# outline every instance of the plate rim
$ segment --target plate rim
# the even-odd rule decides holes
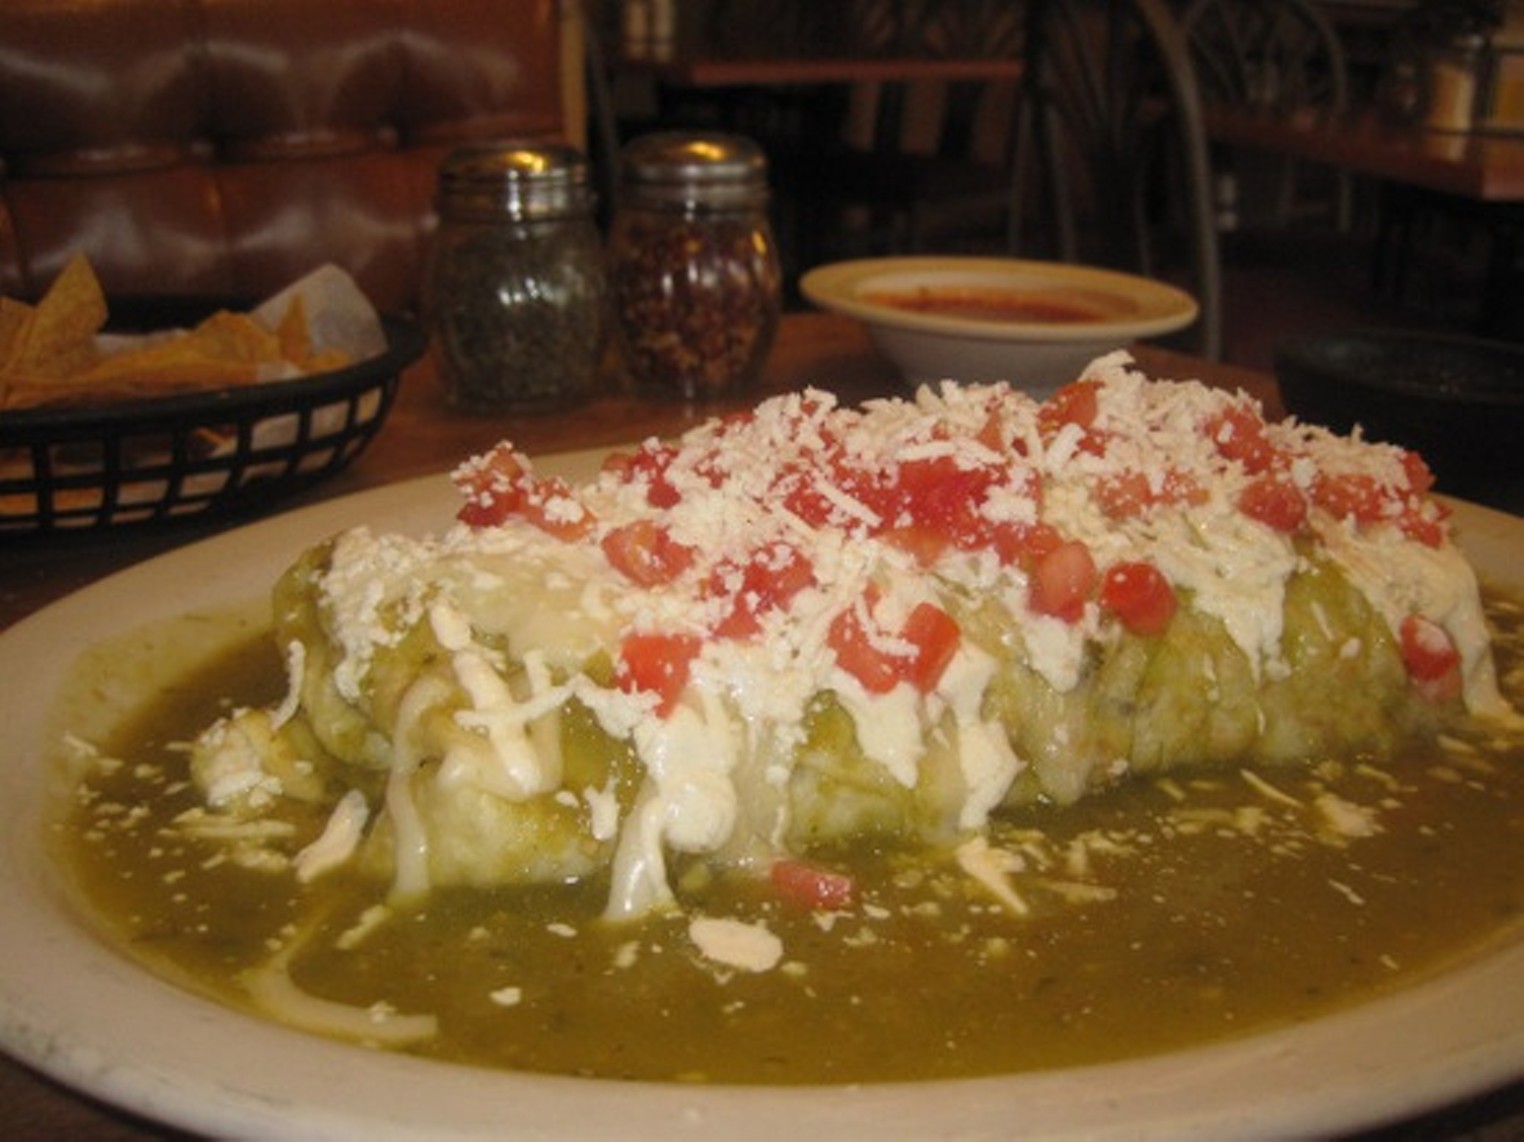
[[[906,256],[852,259],[814,267],[800,276],[799,291],[813,304],[878,326],[986,341],[1060,343],[1117,342],[1174,332],[1187,326],[1199,316],[1199,302],[1188,293],[1170,284],[1117,270],[1074,263],[985,256],[910,255]],[[1123,319],[1067,324],[1032,322],[994,322],[915,312],[862,300],[855,288],[876,276],[938,272],[1026,277],[1099,291],[1139,301],[1140,314]]]
[[[1015,1122],[1030,1136],[1103,1138],[1212,1137],[1228,1132],[1321,1133],[1353,1129],[1411,1116],[1506,1083],[1524,1072],[1524,938],[1519,930],[1428,981],[1306,1023],[1181,1051],[1091,1066],[967,1080],[825,1087],[704,1087],[517,1074],[378,1053],[289,1030],[181,990],[94,939],[67,900],[62,874],[45,859],[47,778],[42,766],[6,765],[0,772],[0,912],[33,921],[0,927],[0,1048],[59,1081],[154,1120],[215,1134],[292,1133],[327,1138],[477,1137],[502,1134],[506,1121],[527,1137],[621,1136],[664,1139],[720,1130],[733,1137],[773,1137],[806,1121],[848,1139],[933,1131],[965,1137],[1007,1137]],[[0,664],[49,646],[70,651],[69,662],[29,671],[0,692],[0,738],[40,751],[47,720],[36,708],[72,664],[73,651],[191,609],[239,604],[304,545],[346,525],[389,517],[401,531],[443,530],[456,500],[443,473],[351,494],[252,523],[126,568],[36,613],[0,634]],[[1502,579],[1524,542],[1524,519],[1452,500],[1463,539],[1478,544],[1478,562]],[[539,458],[536,471],[575,478],[609,451],[602,448]],[[123,603],[166,580],[178,587],[135,618]],[[1391,1034],[1392,1025],[1417,1021],[1425,1036]],[[80,975],[61,982],[61,965]]]

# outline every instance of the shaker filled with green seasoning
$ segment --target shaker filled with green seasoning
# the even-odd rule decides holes
[[[620,155],[620,196],[609,239],[610,288],[625,369],[640,388],[696,399],[723,397],[743,391],[755,380],[773,339],[781,307],[781,273],[768,214],[767,164],[762,150],[748,138],[722,133],[657,132],[631,140]]]
[[[603,349],[606,324],[606,286],[602,242],[592,218],[593,199],[586,157],[570,146],[509,142],[468,144],[451,152],[440,168],[438,190],[439,228],[431,250],[424,301],[449,404],[464,411],[490,412],[556,406],[582,397],[593,385]]]

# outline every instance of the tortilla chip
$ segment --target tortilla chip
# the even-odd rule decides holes
[[[13,359],[18,358],[28,337],[34,317],[34,307],[10,298],[0,298],[0,374],[11,368]]]
[[[307,374],[314,375],[346,368],[354,364],[354,356],[339,349],[330,348],[309,356],[302,364],[302,371]]]
[[[223,360],[247,363],[275,363],[282,360],[281,343],[278,337],[245,314],[218,311],[202,321],[188,336],[194,351],[211,360]]]
[[[125,393],[142,396],[155,391],[172,392],[192,388],[212,388],[251,383],[259,378],[261,361],[235,357],[219,351],[224,344],[215,336],[200,335],[198,331],[164,339],[142,347],[104,357],[74,380],[98,396]]]
[[[218,311],[188,331],[111,340],[120,348],[104,350],[96,338],[107,322],[107,302],[96,275],[83,255],[75,254],[36,306],[0,297],[0,409],[86,405],[242,385],[340,369],[354,363],[352,354],[317,345],[303,293],[293,290],[275,329],[262,324],[273,316]]]
[[[276,332],[284,358],[306,371],[306,364],[313,356],[312,338],[303,297],[298,293],[292,299],[278,325]]]
[[[22,340],[19,353],[8,366],[16,371],[43,378],[67,376],[91,365],[96,359],[94,336],[105,324],[108,314],[106,299],[94,272],[83,255],[75,254],[34,309],[30,328]]]

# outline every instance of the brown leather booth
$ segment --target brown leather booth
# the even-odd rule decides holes
[[[449,148],[468,137],[578,139],[575,87],[566,84],[562,6],[555,0],[6,0],[0,7],[0,294],[38,296],[76,249],[86,252],[110,294],[207,294],[262,296],[326,261],[348,268],[380,307],[395,310],[415,303],[430,229],[436,165]]]

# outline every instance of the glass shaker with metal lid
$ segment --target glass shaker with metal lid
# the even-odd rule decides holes
[[[440,167],[438,190],[439,228],[431,249],[424,291],[425,309],[449,404],[462,410],[488,412],[555,406],[585,395],[594,384],[605,342],[607,297],[602,242],[592,217],[594,200],[586,157],[570,146],[510,142],[475,143],[454,150]]]
[[[658,132],[631,140],[621,153],[619,198],[609,237],[609,270],[615,320],[625,367],[639,386],[692,399],[716,398],[741,392],[754,382],[774,338],[781,307],[781,271],[768,213],[767,163],[761,148],[747,138],[723,133]]]

